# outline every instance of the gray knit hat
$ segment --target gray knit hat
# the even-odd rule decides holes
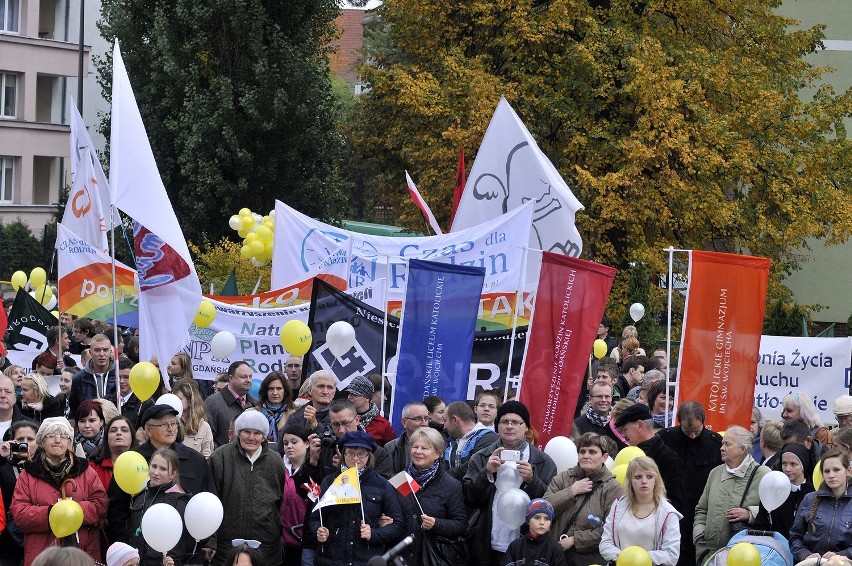
[[[363,397],[368,399],[372,398],[375,392],[375,389],[371,381],[366,376],[358,376],[353,379],[345,389],[345,391],[357,397]]]
[[[260,432],[265,436],[269,436],[269,421],[260,411],[253,409],[248,409],[236,418],[234,425],[234,433],[236,434],[245,429],[256,430]]]

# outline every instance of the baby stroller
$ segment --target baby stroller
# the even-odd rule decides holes
[[[760,551],[763,566],[794,566],[795,562],[787,539],[775,531],[749,530],[743,530],[732,536],[727,545],[713,553],[703,562],[702,566],[727,566],[727,554],[734,545],[741,542],[752,543]]]

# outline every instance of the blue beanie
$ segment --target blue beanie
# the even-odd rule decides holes
[[[553,521],[554,515],[554,509],[551,503],[544,499],[538,498],[531,501],[527,507],[525,517],[525,522],[529,523],[533,516],[540,513],[547,515],[550,520]]]

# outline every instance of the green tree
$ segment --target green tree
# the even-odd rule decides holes
[[[298,0],[281,4],[256,0],[174,2],[170,0],[104,0],[100,28],[108,42],[117,37],[161,175],[186,237],[195,241],[215,241],[230,232],[226,220],[243,206],[256,210],[270,211],[276,197],[312,216],[329,220],[340,219],[346,210],[338,172],[342,140],[333,123],[334,105],[328,73],[327,50],[335,31],[333,23],[340,10],[334,0]],[[105,96],[110,99],[112,54],[98,62],[99,77]],[[100,128],[108,136],[109,122],[104,121]]]
[[[42,244],[37,237],[33,235],[29,227],[19,218],[7,224],[0,221],[0,279],[8,280],[15,271],[24,271],[28,276],[32,269],[39,266],[44,267],[42,248]]]
[[[852,110],[851,92],[836,94],[819,80],[826,69],[814,68],[805,58],[820,46],[822,29],[800,29],[774,12],[778,0],[679,1],[491,0],[450,1],[386,0],[378,11],[363,70],[370,89],[362,102],[358,130],[353,139],[365,161],[372,161],[376,170],[399,172],[408,167],[441,223],[449,216],[455,158],[461,144],[472,158],[500,96],[506,96],[586,208],[577,218],[584,243],[583,257],[619,268],[612,299],[625,306],[628,261],[644,261],[653,276],[666,272],[666,247],[748,253],[773,259],[773,279],[796,267],[795,250],[807,247],[806,237],[826,237],[831,244],[848,239],[852,225],[850,190],[850,143],[841,122]],[[413,227],[418,221],[396,179],[375,178],[375,198],[397,206],[399,221]],[[812,95],[807,101],[798,96],[805,88]]]

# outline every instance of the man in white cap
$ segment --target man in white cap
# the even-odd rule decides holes
[[[852,426],[852,396],[845,394],[837,398],[834,403],[833,410],[837,420],[839,427],[844,428],[842,427]]]
[[[269,566],[282,566],[281,528],[279,515],[284,486],[284,464],[282,458],[268,447],[269,422],[258,410],[248,409],[236,418],[234,425],[235,442],[218,447],[210,457],[209,464],[218,493],[224,509],[224,519],[218,531],[211,539],[216,549],[214,563],[222,564],[232,547],[232,540],[240,538],[257,540]]]

